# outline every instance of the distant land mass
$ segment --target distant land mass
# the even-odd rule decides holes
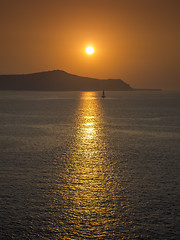
[[[46,91],[99,91],[103,90],[110,91],[131,91],[134,89],[131,86],[120,79],[99,79],[84,77],[79,76],[71,74],[61,70],[53,70],[55,71],[50,71],[28,74],[4,75],[0,75],[0,90],[23,90]]]

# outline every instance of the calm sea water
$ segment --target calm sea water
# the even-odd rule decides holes
[[[180,92],[106,92],[107,98],[102,99],[100,92],[0,92],[0,180],[1,184],[0,193],[0,199],[1,239],[132,239],[180,239],[179,225],[179,170],[180,148]]]

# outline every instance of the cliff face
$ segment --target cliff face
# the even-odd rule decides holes
[[[53,71],[43,72],[30,74],[14,75],[0,75],[0,90],[23,90],[56,91],[100,91],[104,89],[108,91],[126,91],[133,90],[128,84],[119,79],[106,79],[102,80],[93,78],[83,77],[78,76],[70,74],[60,70]]]

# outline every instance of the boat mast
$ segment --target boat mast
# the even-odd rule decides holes
[[[103,88],[102,97],[103,99],[105,96],[104,90]]]

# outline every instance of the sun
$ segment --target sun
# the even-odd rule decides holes
[[[88,46],[85,51],[87,51],[85,52],[89,55],[92,55],[94,52],[94,48],[92,46]]]

